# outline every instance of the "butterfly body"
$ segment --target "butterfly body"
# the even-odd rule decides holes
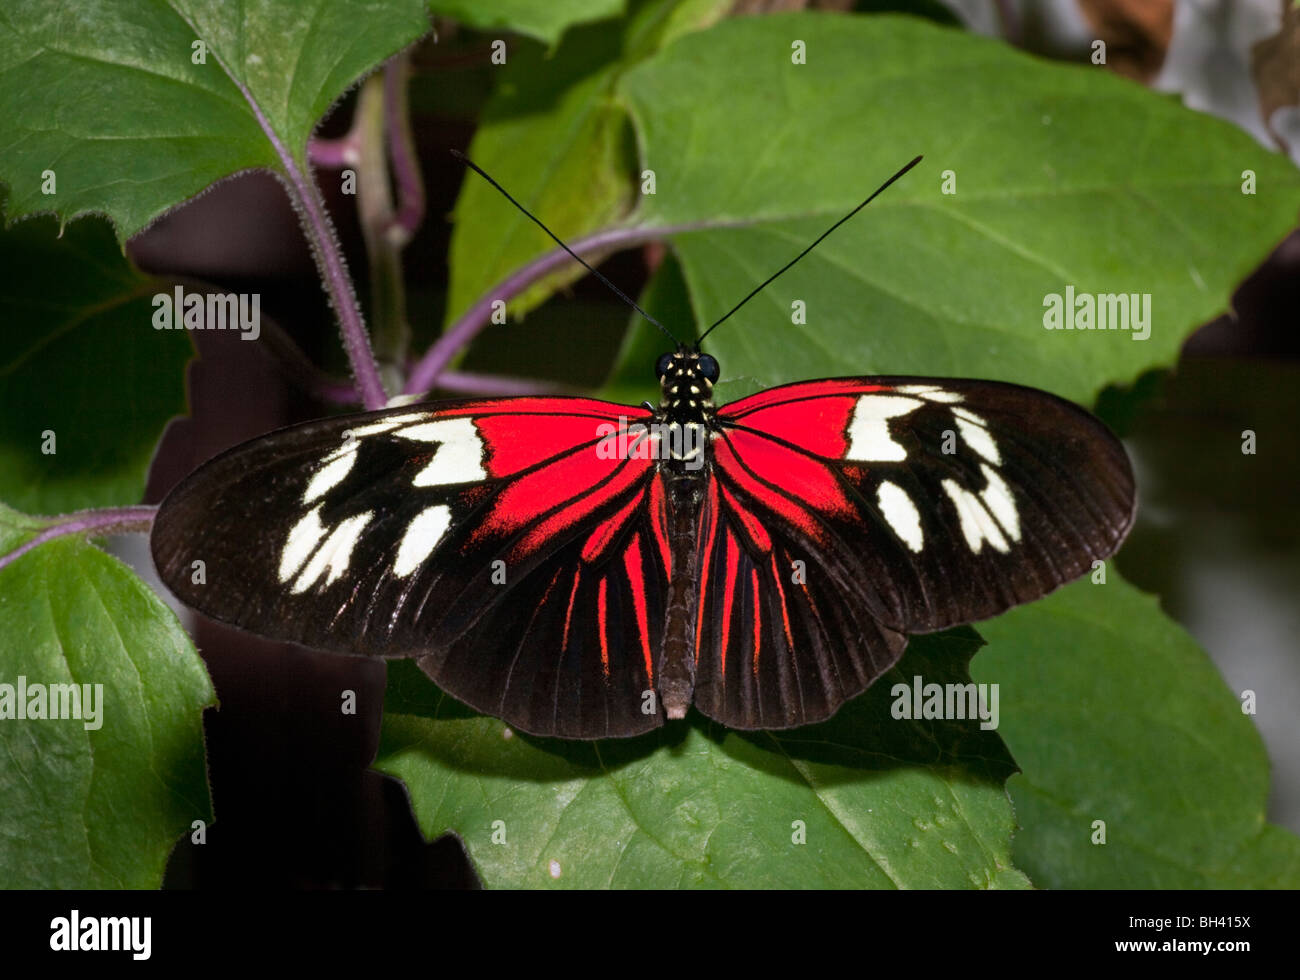
[[[661,387],[661,402],[653,423],[669,436],[665,443],[668,450],[658,462],[666,487],[665,498],[671,546],[671,570],[666,611],[659,692],[666,715],[671,720],[684,718],[694,691],[696,592],[694,570],[696,566],[699,515],[711,474],[711,441],[717,426],[711,392],[717,377],[717,362],[709,356],[702,366],[700,353],[681,349],[661,356],[656,367]]]

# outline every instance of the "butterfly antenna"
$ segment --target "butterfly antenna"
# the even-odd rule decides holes
[[[918,155],[894,174],[875,191],[851,211],[837,221],[794,258],[753,290],[730,310],[706,329],[696,342],[696,348],[710,332],[735,313],[763,289],[804,257],[835,230],[855,215],[880,194],[922,160],[922,156]]]
[[[540,228],[567,253],[634,310],[657,327],[680,349],[684,346],[663,324],[643,309],[610,280],[594,268],[551,231],[534,215],[479,166],[459,151],[452,149],[450,153],[482,177],[520,211]]]

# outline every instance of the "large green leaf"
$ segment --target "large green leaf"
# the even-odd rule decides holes
[[[213,0],[11,0],[0,11],[0,180],[10,185],[9,218],[53,210],[63,221],[90,211],[108,214],[123,241],[168,209],[228,174],[256,166],[284,170],[289,159],[302,171],[308,134],[329,107],[358,77],[429,29],[423,0],[267,0],[239,4]],[[56,194],[42,194],[43,172],[54,170]],[[194,64],[196,40],[206,43],[206,63]]]
[[[156,331],[152,325],[154,293],[170,291],[170,285],[142,276],[124,258],[106,222],[86,219],[70,225],[61,238],[54,219],[26,220],[0,233],[0,266],[7,271],[0,293],[0,319],[5,325],[5,346],[0,351],[0,499],[29,512],[49,514],[96,506],[139,502],[154,449],[168,419],[185,411],[184,366],[193,349],[185,331]]]
[[[477,716],[440,692],[409,662],[392,663],[377,768],[404,780],[422,831],[430,838],[451,830],[461,837],[476,868],[488,886],[637,887],[1025,887],[1029,883],[1008,860],[1011,814],[1002,783],[1013,766],[995,732],[979,730],[978,721],[897,721],[891,713],[891,687],[921,674],[927,682],[966,682],[966,664],[980,641],[972,631],[962,630],[914,640],[899,666],[827,723],[787,732],[741,734],[716,727],[697,717],[637,739],[588,743],[536,739],[511,733],[501,722]],[[802,825],[806,843],[794,842]]]
[[[629,316],[629,323],[617,356],[615,370],[598,392],[598,396],[607,400],[629,404],[640,404],[645,398],[659,398],[659,385],[653,369],[658,357],[671,348],[671,342],[639,314],[634,313]],[[671,253],[666,253],[664,259],[649,280],[639,300],[641,307],[671,329],[689,331],[692,320],[689,295],[679,264]]]
[[[1265,821],[1270,771],[1262,743],[1239,698],[1227,689],[1208,657],[1184,631],[1161,613],[1155,600],[1119,579],[1112,569],[1107,584],[1078,583],[980,626],[990,645],[973,664],[977,681],[1001,685],[1002,735],[1023,771],[1008,782],[1019,826],[1014,847],[1015,861],[1042,887],[1227,888],[1300,887],[1300,838]],[[1094,821],[1105,822],[1105,844],[1094,843]]]
[[[570,241],[625,214],[632,204],[633,153],[626,114],[611,96],[621,74],[674,36],[716,21],[729,5],[729,0],[653,0],[639,5],[632,18],[571,31],[555,53],[536,45],[521,45],[509,55],[493,97],[483,112],[468,155],[543,220],[562,239]],[[447,320],[453,320],[488,290],[530,260],[555,247],[553,241],[479,177],[468,173],[456,205],[456,222],[451,245]],[[515,297],[511,310],[518,315],[536,306],[559,286],[584,272],[575,264]]]
[[[196,820],[211,821],[201,718],[203,708],[215,702],[213,688],[191,642],[173,614],[128,568],[82,539],[68,537],[43,544],[0,571],[0,684],[11,685],[14,699],[21,679],[29,692],[43,685],[100,685],[98,728],[83,701],[83,718],[42,719],[6,717],[0,721],[0,793],[5,817],[0,826],[0,886],[11,888],[158,888],[171,847]],[[42,524],[0,505],[0,553],[6,553],[33,536]]]
[[[529,35],[553,44],[566,29],[575,24],[616,16],[624,10],[625,0],[520,0],[429,0],[434,12],[456,19],[468,26],[483,30],[504,29]]]
[[[766,384],[828,375],[885,373],[976,376],[1030,383],[1089,404],[1104,383],[1130,380],[1152,365],[1170,363],[1189,330],[1227,307],[1231,289],[1293,227],[1300,207],[1300,171],[1228,124],[1198,114],[1098,68],[1049,65],[993,41],[903,18],[796,14],[732,20],[681,38],[624,76],[618,89],[631,110],[645,166],[656,172],[657,193],[642,200],[639,223],[655,227],[697,221],[709,230],[673,236],[699,319],[708,324],[803,248],[914,155],[926,155],[920,165],[708,339],[726,375],[752,375]],[[1088,293],[1150,293],[1153,323],[1149,339],[1137,342],[1128,331],[1050,331],[1043,328],[1044,298],[1069,288]],[[807,303],[807,326],[791,324],[793,301]],[[806,43],[807,64],[791,63],[795,41]],[[958,193],[944,195],[942,173],[952,170]],[[1256,194],[1241,193],[1246,169],[1256,176]]]

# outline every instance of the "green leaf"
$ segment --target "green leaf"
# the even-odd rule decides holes
[[[377,768],[404,781],[421,829],[430,838],[450,831],[459,835],[485,884],[495,887],[1028,887],[1008,858],[1012,818],[1002,783],[1013,766],[995,732],[979,730],[977,721],[907,721],[891,716],[892,686],[922,674],[928,682],[967,682],[966,664],[980,641],[969,629],[914,640],[899,665],[827,723],[786,732],[736,733],[694,717],[637,739],[588,743],[537,739],[512,733],[499,721],[478,716],[443,694],[410,662],[391,663]],[[793,842],[801,827],[807,843]]]
[[[215,703],[213,688],[192,643],[172,613],[127,567],[80,538],[65,537],[34,549],[0,572],[0,684],[13,686],[0,689],[0,797],[4,802],[4,833],[0,835],[0,883],[9,888],[157,888],[175,840],[197,820],[211,821],[201,717],[203,708]],[[83,703],[81,720],[7,717],[6,689],[14,712],[20,678],[31,694],[35,685],[100,685],[98,727]],[[43,524],[0,505],[0,553],[6,553],[33,536]]]
[[[623,12],[625,0],[500,0],[429,0],[433,12],[456,19],[467,26],[482,30],[504,28],[553,44],[567,28],[577,24],[617,16]]]
[[[657,0],[641,5],[628,21],[607,23],[571,31],[555,53],[536,45],[520,45],[511,53],[469,148],[469,155],[566,242],[625,215],[632,204],[631,175],[635,161],[625,112],[611,96],[621,74],[670,38],[713,22],[723,13],[730,0]],[[470,172],[461,188],[451,246],[447,321],[451,321],[514,270],[555,247],[552,240],[480,178]],[[511,301],[512,312],[518,316],[537,306],[556,289],[586,273],[577,265],[537,283]]]
[[[1107,584],[1077,583],[980,626],[990,645],[973,666],[977,681],[1000,684],[1001,734],[1024,772],[1007,783],[1021,828],[1015,837],[1014,857],[1039,886],[1081,888],[1300,888],[1300,838],[1265,821],[1270,769],[1259,734],[1203,650],[1159,609],[1157,601],[1119,579],[1112,568]],[[1097,820],[1105,821],[1105,845],[1092,843]]]
[[[1089,404],[1106,382],[1131,380],[1153,365],[1170,364],[1190,330],[1227,307],[1232,288],[1293,228],[1300,205],[1300,171],[1229,124],[1198,114],[1098,68],[1043,63],[1000,43],[905,18],[796,14],[731,20],[681,38],[625,75],[619,85],[640,139],[642,165],[656,172],[656,193],[643,199],[637,223],[652,228],[693,221],[705,230],[672,236],[700,322],[709,324],[806,246],[915,154],[925,161],[708,338],[725,374],[754,376],[769,384],[829,375],[887,373],[984,377],[1033,384]],[[1045,298],[1069,287],[1079,292],[1151,294],[1150,339],[1138,341],[1127,331],[1045,331]],[[807,303],[807,326],[792,324],[792,302]],[[1242,172],[1256,172],[1257,194],[1242,194]],[[807,64],[791,63],[795,41],[806,43]],[[956,194],[941,193],[947,171],[955,176]]]
[[[123,242],[165,211],[227,175],[256,166],[284,171],[286,156],[302,171],[308,134],[329,107],[361,75],[429,29],[423,0],[268,0],[250,5],[212,0],[89,0],[72,7],[39,0],[12,0],[0,14],[0,179],[11,186],[9,219],[52,210],[64,222],[89,211],[107,214]],[[42,193],[45,171],[54,171],[55,194]],[[205,62],[197,63],[196,40],[206,44]]]
[[[5,322],[7,343],[0,353],[0,499],[31,513],[56,513],[96,506],[135,503],[141,499],[152,454],[169,418],[185,412],[184,367],[193,350],[185,331],[155,331],[151,324],[153,295],[171,286],[139,274],[124,258],[107,223],[94,219],[71,224],[60,238],[53,218],[23,221],[0,234],[0,264],[7,272],[0,290],[0,321]]]
[[[629,322],[617,358],[615,370],[596,394],[604,399],[625,404],[638,404],[649,396],[657,396],[659,392],[653,368],[659,356],[671,349],[672,343],[651,324],[634,311],[629,317]],[[688,329],[692,321],[689,296],[679,263],[668,253],[645,287],[639,300],[641,307],[671,329]]]

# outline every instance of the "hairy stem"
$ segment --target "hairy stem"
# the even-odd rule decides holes
[[[68,535],[86,533],[105,534],[128,533],[147,531],[151,525],[157,510],[156,506],[141,506],[88,510],[50,518],[51,523],[31,539],[12,551],[0,557],[0,570],[40,545],[55,538]]]
[[[352,131],[344,136],[336,139],[312,138],[308,144],[308,159],[315,166],[330,169],[339,169],[356,166],[359,161],[359,152]]]
[[[234,82],[246,99],[257,120],[281,161],[290,194],[302,221],[326,290],[339,321],[344,346],[364,404],[369,409],[383,408],[387,401],[351,279],[348,273],[337,237],[314,183],[305,176],[296,161],[267,119],[260,106],[246,87],[232,76]]]
[[[296,159],[283,142],[250,89],[221,57],[216,56],[221,68],[248,104],[258,124],[281,162],[290,198],[300,217],[326,290],[339,321],[344,346],[366,408],[381,409],[388,401],[370,346],[363,319],[335,232],[310,174],[305,176]]]

